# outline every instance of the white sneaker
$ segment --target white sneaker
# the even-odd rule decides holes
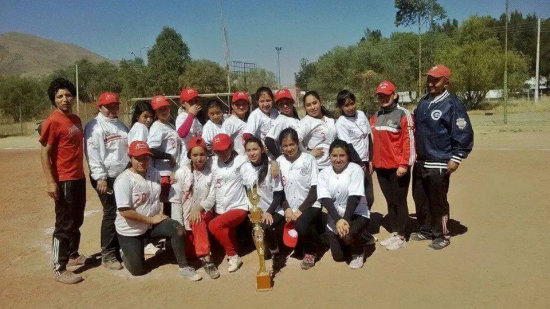
[[[359,254],[355,255],[352,255],[352,259],[349,264],[349,267],[352,269],[359,269],[363,267],[364,263],[364,254]]]
[[[180,270],[179,271],[179,275],[182,277],[186,278],[191,281],[199,281],[203,278],[202,277],[201,275],[197,273],[195,269],[189,266],[178,269]]]
[[[392,233],[389,237],[385,239],[380,242],[380,245],[384,246],[388,246],[389,245],[393,242],[397,240],[397,235],[396,233]]]
[[[405,247],[406,242],[405,239],[400,236],[395,236],[396,240],[392,242],[388,245],[386,246],[386,250],[391,250],[391,251],[400,249],[401,248]]]
[[[233,255],[235,256],[228,257],[228,271],[230,272],[234,272],[238,270],[242,264],[242,260],[241,259],[238,255]]]
[[[160,249],[155,246],[154,244],[150,243],[149,244],[145,246],[144,250],[144,254],[147,255],[156,255],[156,254]]]

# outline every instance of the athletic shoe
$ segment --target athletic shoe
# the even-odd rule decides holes
[[[114,258],[110,259],[103,260],[102,265],[106,268],[110,270],[121,270],[123,267],[121,263],[117,260]]]
[[[66,266],[68,268],[76,267],[85,265],[88,258],[89,257],[87,257],[83,255],[79,255],[78,257],[74,258],[70,258]]]
[[[195,269],[189,266],[185,266],[187,267],[180,268],[179,271],[179,276],[184,277],[190,280],[191,281],[198,281],[202,279],[202,276],[195,271]]]
[[[366,245],[373,245],[379,240],[376,237],[369,233],[368,232],[365,236],[366,241],[365,244]]]
[[[396,235],[395,237],[394,235],[394,240],[389,244],[386,246],[386,250],[390,250],[391,251],[399,249],[404,247],[406,243],[405,239],[401,236]]]
[[[431,237],[427,236],[427,235],[420,232],[415,232],[410,234],[410,240],[417,241],[431,240]]]
[[[385,239],[380,242],[380,245],[384,246],[388,246],[389,245],[393,242],[397,240],[397,235],[396,233],[392,233],[389,237]]]
[[[149,243],[149,244],[145,246],[144,250],[144,254],[147,255],[156,255],[156,254],[160,249],[156,247],[153,243]]]
[[[435,238],[429,246],[430,247],[433,249],[438,250],[440,250],[450,245],[450,239],[442,238]]]
[[[238,255],[233,255],[235,256],[228,257],[228,271],[230,272],[234,272],[238,270],[242,264],[242,261]]]
[[[349,267],[352,269],[359,269],[363,267],[364,263],[364,254],[354,254],[353,256],[352,254],[352,259],[349,264]]]
[[[216,279],[220,277],[220,274],[215,264],[211,262],[205,262],[203,267],[207,275],[212,279]]]
[[[68,284],[75,284],[83,280],[83,278],[79,275],[78,275],[71,271],[67,270],[66,270],[59,274],[60,275],[55,275],[54,278],[57,281],[61,283]]]
[[[307,270],[315,266],[315,256],[311,254],[305,254],[303,259],[301,263],[301,267],[303,270]]]

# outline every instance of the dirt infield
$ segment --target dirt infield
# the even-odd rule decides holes
[[[457,233],[450,247],[437,252],[428,248],[426,243],[408,243],[405,248],[394,252],[386,251],[378,245],[361,270],[350,270],[344,263],[334,263],[328,251],[313,270],[301,271],[298,260],[290,259],[285,268],[276,277],[273,291],[262,293],[254,291],[255,275],[258,265],[255,253],[246,254],[242,270],[228,275],[226,261],[219,266],[223,277],[217,280],[204,279],[197,283],[188,282],[176,276],[177,266],[173,264],[161,265],[145,276],[133,279],[127,271],[108,271],[94,263],[82,272],[86,281],[74,286],[66,286],[53,282],[49,259],[52,228],[54,221],[53,203],[46,195],[35,137],[24,141],[13,139],[0,141],[0,160],[3,198],[0,210],[0,258],[5,264],[0,269],[0,307],[94,307],[106,304],[140,308],[172,307],[257,307],[268,308],[279,306],[332,308],[339,306],[380,308],[493,307],[520,308],[549,306],[550,242],[546,239],[550,218],[550,201],[548,197],[549,171],[547,164],[550,153],[550,132],[546,129],[525,131],[477,130],[474,151],[452,177],[449,198],[451,205],[452,231]],[[88,255],[98,253],[101,207],[96,193],[88,186],[86,216],[82,231],[81,251]],[[386,212],[386,205],[376,182],[373,219],[377,223]],[[379,230],[378,239],[388,234],[384,227],[372,229]],[[409,208],[414,214],[414,204],[409,196]]]

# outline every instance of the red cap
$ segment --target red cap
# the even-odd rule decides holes
[[[100,94],[97,104],[98,107],[105,105],[116,103],[120,103],[119,100],[118,96],[116,93],[108,92],[104,92]]]
[[[294,101],[294,99],[291,94],[289,90],[285,88],[285,89],[278,90],[275,96],[275,102],[276,102],[282,99],[292,99],[290,100]]]
[[[164,106],[168,106],[171,104],[167,101],[169,100],[163,95],[156,95],[158,96],[154,96],[151,101],[151,105],[154,111]]]
[[[151,155],[151,153],[149,147],[147,143],[143,141],[135,141],[130,144],[130,145],[128,149],[128,153],[130,156],[134,156]]]
[[[192,88],[186,88],[182,90],[180,94],[180,102],[188,102],[197,97],[199,97],[198,91],[196,89]]]
[[[376,90],[376,94],[380,94],[389,95],[395,92],[396,90],[396,88],[394,84],[389,81],[382,81],[378,86]]]
[[[451,75],[451,73],[450,69],[443,65],[437,65],[433,67],[429,69],[429,70],[426,74],[433,77],[438,78],[444,77],[448,79],[450,79]]]
[[[229,135],[222,133],[215,136],[212,141],[212,151],[224,151],[228,149],[231,145],[232,141]]]
[[[240,100],[244,100],[250,104],[249,97],[248,93],[241,91],[237,91],[239,92],[235,92],[233,95],[231,103],[234,103]]]
[[[284,227],[283,238],[283,242],[287,247],[294,248],[296,245],[298,241],[298,234],[296,230],[295,229],[295,223],[296,222],[293,221],[286,223]]]
[[[187,148],[188,152],[188,158],[190,155],[190,153],[192,149],[196,147],[200,147],[204,149],[205,151],[207,150],[206,143],[202,137],[198,136],[194,137],[188,142]]]

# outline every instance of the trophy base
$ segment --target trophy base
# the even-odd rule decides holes
[[[257,291],[268,291],[272,290],[272,281],[271,276],[267,273],[263,273],[265,274],[259,274],[256,276],[257,282]]]

